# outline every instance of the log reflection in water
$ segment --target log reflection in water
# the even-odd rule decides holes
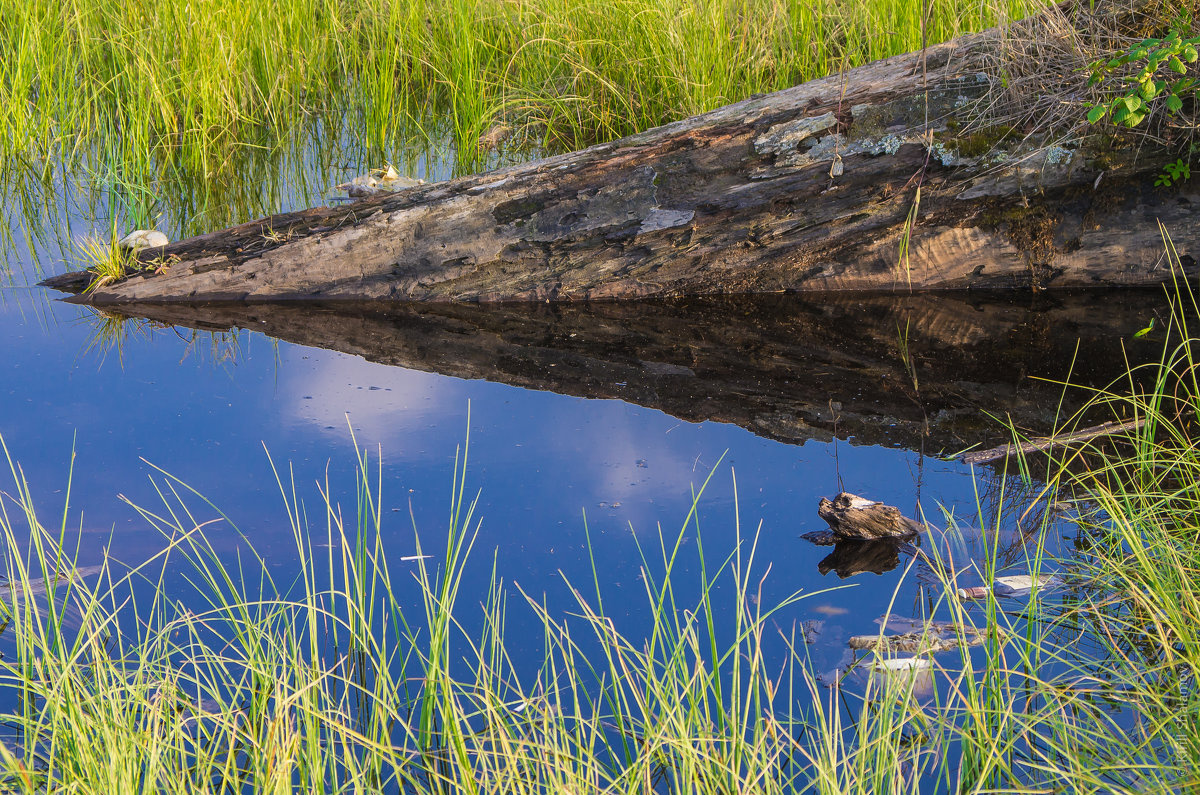
[[[500,305],[355,302],[180,305],[141,303],[121,310],[159,323],[205,331],[248,329],[294,343],[339,351],[388,365],[591,398],[614,398],[663,411],[685,420],[731,422],[761,436],[790,443],[837,438],[935,453],[1006,440],[1006,432],[993,417],[1005,417],[1034,434],[1050,433],[1060,415],[1061,387],[1040,379],[1104,385],[1126,372],[1126,357],[1151,359],[1160,347],[1144,341],[1123,345],[1151,317],[1165,312],[1164,296],[1157,290],[1044,295],[1004,293],[831,296],[774,295],[609,303]],[[1072,393],[1061,404],[1067,414],[1083,402],[1084,394]]]
[[[888,540],[872,541],[860,541],[849,540],[837,542],[832,553],[818,563],[818,570],[823,576],[833,571],[842,580],[861,573],[881,574],[894,570],[899,564],[899,549],[896,543]]]

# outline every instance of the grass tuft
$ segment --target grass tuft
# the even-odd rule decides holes
[[[85,268],[96,275],[84,292],[90,292],[109,283],[123,279],[128,272],[129,254],[118,245],[115,237],[108,240],[95,236],[90,236],[78,242],[79,255]]]

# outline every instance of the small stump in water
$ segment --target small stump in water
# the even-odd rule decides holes
[[[887,539],[907,539],[916,535],[923,529],[923,525],[904,516],[898,508],[844,492],[837,495],[832,501],[826,498],[821,499],[818,508],[818,515],[828,523],[833,533],[839,538],[868,540]]]

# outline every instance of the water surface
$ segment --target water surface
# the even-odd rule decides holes
[[[307,505],[320,506],[317,484],[326,481],[352,511],[355,445],[382,454],[386,545],[393,560],[415,553],[414,531],[436,548],[445,532],[456,453],[470,432],[469,490],[479,489],[482,521],[463,604],[477,604],[492,573],[553,605],[568,606],[567,582],[590,582],[594,563],[611,612],[626,615],[632,632],[645,620],[642,561],[660,542],[685,537],[678,581],[699,580],[698,541],[709,561],[723,561],[741,540],[755,538],[766,604],[799,590],[811,595],[777,619],[785,632],[800,627],[809,640],[814,667],[831,681],[855,658],[846,645],[850,636],[875,633],[886,616],[919,616],[936,608],[940,591],[908,566],[911,556],[876,547],[822,547],[800,537],[825,526],[815,513],[818,499],[846,490],[899,506],[907,515],[992,529],[1007,541],[1012,571],[1026,570],[1020,533],[1037,527],[1044,505],[1017,523],[1039,485],[953,461],[955,451],[1004,440],[1006,420],[1032,433],[1047,433],[1082,402],[1083,392],[1062,392],[1061,380],[1104,386],[1134,361],[1156,356],[1155,337],[1133,338],[1154,317],[1163,328],[1167,304],[1160,290],[1063,295],[770,296],[610,305],[523,306],[245,305],[128,308],[124,314],[100,313],[32,285],[60,256],[69,257],[71,234],[108,223],[107,202],[71,202],[48,214],[10,212],[5,284],[0,289],[0,432],[48,517],[59,515],[71,475],[70,532],[80,534],[82,563],[97,563],[105,553],[130,564],[154,555],[165,543],[121,498],[154,507],[156,466],[207,496],[228,518],[208,530],[218,550],[230,556],[248,540],[274,571],[295,570],[294,542],[270,462],[291,470]],[[509,634],[536,661],[539,645],[531,614],[514,611]],[[1049,549],[1068,554],[1076,539],[1073,525],[1056,519],[1049,524]],[[284,209],[312,197],[286,189],[255,210]],[[684,526],[695,493],[707,480],[697,520]]]

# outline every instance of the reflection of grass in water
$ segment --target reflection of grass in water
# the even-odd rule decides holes
[[[109,352],[115,350],[123,362],[124,347],[132,328],[136,321],[121,314],[108,312],[102,309],[91,308],[96,319],[92,325],[94,332],[84,351],[85,354],[97,353],[102,363],[106,359]]]
[[[108,311],[102,307],[88,306],[90,323],[93,333],[84,346],[83,354],[97,356],[101,364],[114,350],[123,363],[126,347],[133,340],[139,338],[150,338],[156,330],[176,336],[186,344],[180,361],[195,355],[203,357],[207,349],[208,361],[217,366],[237,365],[243,357],[241,334],[236,331],[210,331],[188,330],[163,325],[155,321],[129,316],[117,311]],[[270,344],[278,366],[278,342],[271,338]]]
[[[31,264],[36,277],[58,270],[64,261],[68,269],[80,268],[75,237],[88,234],[121,235],[135,228],[161,228],[174,240],[232,225],[284,209],[322,204],[326,190],[362,163],[380,163],[386,158],[383,152],[356,145],[339,130],[328,139],[320,137],[321,125],[298,126],[289,140],[263,141],[261,145],[234,147],[214,170],[191,170],[180,164],[158,163],[147,152],[136,156],[147,162],[123,161],[117,153],[98,150],[78,155],[73,165],[60,161],[44,164],[9,160],[10,170],[0,175],[0,196],[6,197],[6,212],[0,222],[0,249],[6,270],[28,250],[40,258]],[[425,169],[442,167],[428,150],[398,146],[387,154],[412,172],[427,173]]]

